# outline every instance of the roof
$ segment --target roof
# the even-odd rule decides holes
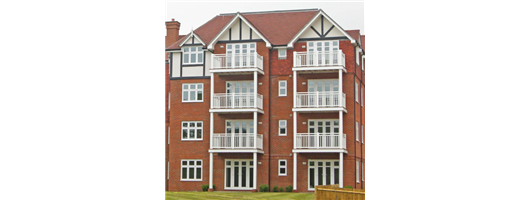
[[[361,39],[362,45],[363,50],[367,50],[365,48],[365,35],[361,35]]]
[[[304,10],[292,10],[276,11],[239,13],[244,18],[262,34],[272,45],[287,45],[306,24],[309,23],[312,18],[319,13],[320,9],[306,9]],[[217,35],[238,13],[228,13],[230,14],[221,14],[216,16],[198,28],[193,31],[207,46]],[[187,35],[181,36],[177,42],[169,46],[167,49],[180,49],[180,45],[189,34]],[[359,38],[359,30],[350,30],[346,32],[356,40]]]

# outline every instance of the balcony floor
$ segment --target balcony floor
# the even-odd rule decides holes
[[[323,107],[315,108],[317,107],[312,107],[310,108],[292,108],[293,113],[294,112],[305,113],[318,113],[333,112],[337,112],[342,111],[346,113],[348,113],[347,112],[346,108],[340,107]]]
[[[293,67],[292,70],[301,74],[308,73],[335,73],[339,70],[343,70],[344,73],[347,73],[346,68],[343,66],[313,66],[309,67]]]
[[[259,153],[264,154],[263,150],[259,149],[252,148],[246,149],[240,148],[238,149],[209,149],[209,153]]]
[[[226,114],[231,114],[244,113],[248,113],[257,112],[263,114],[264,114],[264,111],[262,109],[254,108],[236,108],[232,109],[228,108],[223,108],[221,109],[209,109],[209,112],[213,113]]]
[[[258,68],[236,68],[234,69],[210,69],[211,74],[212,73],[215,73],[219,75],[239,75],[252,74],[255,72],[257,72],[263,75],[264,75],[264,71]]]
[[[313,148],[309,149],[293,149],[292,152],[295,153],[346,153],[347,155],[348,151],[345,149],[332,148],[320,149]]]

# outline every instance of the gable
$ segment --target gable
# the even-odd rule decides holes
[[[263,38],[258,35],[258,33],[254,30],[240,18],[239,17],[229,28],[228,26],[228,30],[221,34],[218,40],[219,41],[229,41],[248,40],[263,40]]]
[[[331,39],[349,39],[352,43],[356,42],[356,38],[352,38],[350,34],[346,33],[343,29],[321,10],[303,29],[301,29],[299,33],[288,43],[288,47],[293,47],[293,43],[301,39],[317,40],[322,39],[322,40]]]

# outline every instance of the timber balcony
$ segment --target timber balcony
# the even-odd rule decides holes
[[[320,92],[297,92],[296,97],[296,101],[294,105],[293,111],[300,112],[323,112],[338,111],[342,111],[346,112],[346,96],[344,93],[340,94],[339,92]]]
[[[259,134],[247,133],[214,133],[212,138],[211,145],[211,152],[225,152],[229,153],[234,152],[251,152],[256,151],[262,154],[263,146],[263,135]]]
[[[297,133],[296,136],[296,141],[295,152],[346,152],[346,134],[332,133]]]
[[[256,95],[257,98],[255,98],[255,94],[251,93],[215,93],[213,96],[213,103],[210,112],[216,112],[235,113],[254,112],[258,112],[263,113],[263,95],[259,94]]]
[[[256,52],[252,53],[227,54],[212,54],[212,64],[210,72],[215,73],[228,74],[232,74],[236,75],[241,74],[248,74],[256,71],[264,75],[263,68],[263,57]]]
[[[294,60],[293,71],[309,71],[318,70],[322,72],[342,70],[346,73],[345,62],[345,56],[341,49],[336,51],[318,52],[294,52]]]

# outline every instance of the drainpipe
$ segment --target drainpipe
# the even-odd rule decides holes
[[[269,166],[268,173],[268,183],[270,189],[271,187],[270,183],[271,177],[270,167],[271,168],[270,148],[271,144],[270,135],[271,126],[270,119],[270,106],[271,102],[270,99],[271,95],[270,84],[270,71],[271,65],[270,66],[271,56],[272,46],[270,50],[269,48],[269,59],[268,66],[269,64],[268,71],[268,90],[269,96],[268,94],[269,99],[268,104],[268,119],[269,129],[268,127],[269,136],[268,155],[268,162]]]

